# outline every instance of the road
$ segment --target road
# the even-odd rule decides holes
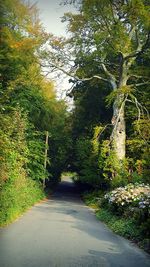
[[[76,188],[70,181],[63,181],[58,187],[52,198],[36,205],[28,211],[20,218],[18,220],[7,227],[0,229],[0,266],[3,267],[150,267],[150,258],[148,255],[125,239],[118,236],[110,231],[103,223],[99,222],[95,216],[93,211],[84,205],[80,198]]]

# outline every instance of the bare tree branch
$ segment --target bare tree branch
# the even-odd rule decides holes
[[[148,82],[144,82],[135,84],[136,87],[144,85],[150,84],[150,81],[146,81]]]
[[[141,119],[141,111],[144,118],[144,110],[145,110],[147,114],[148,120],[150,120],[149,113],[147,109],[143,106],[142,107],[141,103],[139,103],[136,97],[134,97],[134,101],[138,111],[138,122],[137,126],[139,126],[137,128],[140,135],[144,141],[148,144],[147,140],[144,138],[141,132],[139,123]]]
[[[111,84],[114,90],[117,89],[116,80],[115,76],[109,71],[108,70],[105,65],[106,64],[102,63],[102,67],[104,72],[109,79],[109,81]]]
[[[107,123],[99,134],[98,133],[97,140],[99,140],[102,134],[106,129],[108,126],[112,126],[112,124],[109,123],[108,125]]]
[[[147,110],[145,106],[144,106],[139,102],[135,96],[133,96],[133,99],[135,100],[128,99],[127,97],[126,102],[131,102],[129,103],[135,104],[138,110],[140,109],[140,113],[139,111],[140,115],[137,117],[140,118],[141,113],[141,111],[144,118],[144,109],[147,115],[148,121],[150,118],[149,111]]]
[[[129,76],[128,74],[128,78],[134,77],[139,79],[141,78],[145,79],[144,78],[150,79],[150,77],[146,76],[142,76],[134,74],[130,74]]]
[[[88,81],[93,79],[96,78],[103,81],[111,83],[110,82],[110,80],[102,77],[98,75],[94,75],[91,77],[84,78],[80,78],[74,74],[69,72],[69,71],[66,70],[62,67],[53,63],[49,63],[48,65],[44,65],[41,63],[40,65],[43,67],[51,67],[55,68],[60,71],[67,75],[68,76],[73,78],[79,81]]]

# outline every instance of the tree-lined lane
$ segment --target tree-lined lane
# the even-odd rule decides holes
[[[128,267],[146,267],[150,266],[150,260],[148,255],[124,239],[112,233],[110,230],[97,220],[93,212],[88,208],[84,204],[80,199],[77,190],[71,182],[67,181],[63,181],[59,186],[52,198],[42,203],[36,205],[16,222],[1,230],[0,255],[1,262],[0,266],[5,267],[76,267]]]

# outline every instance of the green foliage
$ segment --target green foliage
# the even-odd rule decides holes
[[[148,142],[150,137],[148,114],[150,105],[149,100],[149,87],[148,83],[149,71],[149,57],[150,53],[146,39],[148,35],[149,23],[149,8],[146,1],[130,1],[124,4],[120,1],[117,6],[112,1],[82,1],[78,9],[83,11],[79,14],[67,13],[63,19],[69,21],[69,30],[73,37],[66,41],[62,38],[51,37],[50,43],[56,52],[50,60],[63,60],[62,66],[67,64],[68,59],[63,57],[67,51],[71,51],[75,60],[74,65],[77,70],[75,75],[81,78],[85,78],[95,76],[95,78],[84,81],[73,81],[74,85],[70,96],[74,97],[75,107],[69,118],[65,103],[57,100],[53,83],[46,80],[42,74],[39,62],[44,58],[52,54],[42,50],[49,37],[42,28],[35,5],[31,6],[19,0],[11,1],[5,0],[0,3],[1,21],[1,44],[0,57],[3,64],[0,67],[1,76],[0,95],[1,112],[0,117],[1,131],[0,129],[1,141],[0,157],[2,202],[4,213],[2,214],[3,222],[7,219],[7,208],[8,216],[16,210],[23,210],[24,198],[29,205],[34,202],[29,194],[33,195],[34,200],[42,196],[40,187],[43,179],[59,181],[61,172],[68,169],[68,164],[77,174],[78,180],[95,188],[103,188],[124,186],[131,182],[144,181],[148,182],[150,173],[149,168],[150,162]],[[117,158],[110,140],[111,128],[112,106],[116,99],[122,99],[122,96],[127,97],[130,102],[126,102],[126,116],[127,148],[126,159],[120,162]],[[123,73],[128,76],[127,84],[119,87],[113,93],[111,84],[102,82],[115,76],[118,85]],[[45,131],[49,131],[47,170],[44,169],[45,151]],[[144,48],[139,54],[136,46],[139,42]],[[135,85],[146,81],[145,85],[139,86]],[[108,71],[104,71],[103,62]],[[125,73],[121,70],[125,64]],[[95,79],[100,73],[101,79]],[[138,56],[131,56],[136,51]]]
[[[93,135],[93,128],[100,124],[101,123],[109,122],[109,121],[111,117],[111,108],[106,108],[105,102],[105,98],[108,93],[109,95],[110,89],[108,86],[103,85],[100,81],[94,80],[90,82],[82,82],[79,84],[75,85],[71,95],[74,99],[75,105],[75,107],[72,114],[72,130],[73,138],[79,137],[77,136],[80,135],[87,135],[90,137],[94,136]],[[83,57],[84,58],[80,58],[80,62],[82,60],[82,64],[83,64],[86,72],[86,76],[92,76],[95,69],[97,69],[97,63],[92,63],[89,58],[88,60]],[[90,65],[90,70],[89,68]]]
[[[140,235],[144,234],[147,239],[150,235],[149,226],[149,222],[150,200],[150,186],[142,184],[129,184],[125,187],[120,187],[108,193],[104,196],[104,198],[101,203],[103,206],[115,214],[119,216],[121,216],[127,220],[128,218],[132,217],[133,220],[135,225],[137,225],[139,229]]]
[[[108,186],[116,187],[120,185],[126,185],[128,182],[128,173],[126,169],[126,163],[125,159],[121,164],[121,168],[120,166],[120,162],[117,158],[115,154],[115,152],[110,149],[110,141],[108,140],[103,140],[99,145],[99,151],[98,164],[105,181],[107,182]]]
[[[56,103],[56,109],[58,106],[58,111],[56,110],[55,116],[53,122],[50,126],[49,148],[49,150],[50,164],[48,168],[50,174],[51,173],[56,181],[60,179],[61,173],[65,170],[67,170],[67,166],[69,165],[70,161],[70,152],[72,144],[71,136],[70,135],[70,131],[68,123],[68,115],[66,111],[65,106],[63,102],[59,101],[60,102]]]
[[[143,224],[139,224],[139,221],[133,216],[133,212],[126,217],[127,216],[122,216],[114,214],[114,213],[115,212],[110,210],[101,203],[99,208],[98,208],[100,201],[101,198],[98,197],[102,196],[101,191],[99,195],[97,193],[93,192],[84,195],[84,199],[87,205],[91,206],[92,207],[97,210],[96,213],[97,218],[103,222],[107,224],[110,229],[117,234],[124,237],[136,242],[140,247],[145,249],[148,253],[150,251],[150,247],[149,232],[148,233],[149,225],[149,221],[143,222]]]
[[[126,186],[130,183],[142,182],[149,182],[150,151],[149,150],[149,113],[150,109],[149,94],[149,58],[150,54],[148,33],[150,24],[149,15],[150,9],[147,1],[140,0],[136,1],[118,1],[117,6],[115,1],[94,1],[85,0],[77,4],[79,11],[78,15],[69,13],[65,15],[64,20],[68,22],[68,29],[72,36],[68,42],[73,52],[73,58],[75,57],[76,76],[83,79],[80,81],[73,80],[74,86],[70,95],[74,98],[75,104],[75,108],[72,115],[72,135],[74,147],[72,154],[73,167],[77,171],[79,180],[89,183],[94,187],[101,184],[103,190]],[[146,208],[143,210],[136,206],[137,200],[131,205],[134,210],[130,210],[129,205],[125,210],[125,206],[109,203],[102,197],[94,192],[87,195],[84,198],[87,204],[97,207],[99,203],[101,208],[98,214],[103,221],[108,223],[115,232],[129,238],[141,241],[144,236],[147,241],[149,236],[147,213]],[[112,128],[115,132],[117,126],[116,122],[121,125],[119,115],[119,108],[123,100],[125,105],[125,114],[126,128],[124,132],[127,138],[126,143],[126,158],[123,160],[118,160],[117,156],[119,153],[114,152],[113,133],[111,136]],[[117,136],[120,137],[123,130],[120,128]],[[143,48],[139,53],[139,42]],[[103,82],[104,79],[108,81],[107,85]],[[94,76],[91,80],[86,78]],[[100,80],[94,77],[100,76]],[[147,201],[147,199],[143,199],[141,202]],[[112,107],[114,112],[112,118]],[[111,79],[111,86],[108,85]],[[111,128],[106,126],[111,124]]]
[[[100,209],[96,214],[97,218],[104,222],[116,233],[124,237],[135,240],[139,240],[142,236],[139,235],[141,234],[140,232],[138,228],[137,228],[133,219],[128,219],[120,218],[117,216],[116,216],[111,212],[105,209]]]
[[[93,150],[93,146],[91,140],[88,138],[81,137],[81,138],[77,140],[76,144],[75,157],[76,155],[75,168],[79,175],[79,180],[83,183],[87,183],[95,187],[100,187],[101,182],[102,182],[100,177],[98,168],[97,161],[98,160],[97,155]]]
[[[1,9],[1,42],[0,57],[3,64],[0,67],[1,82],[0,87],[0,149],[0,169],[1,167],[0,180],[1,208],[1,224],[9,223],[19,215],[27,208],[34,204],[34,203],[45,196],[42,187],[43,180],[48,179],[55,175],[57,169],[60,173],[64,167],[67,155],[66,151],[69,145],[69,137],[65,139],[68,133],[65,129],[65,122],[67,115],[65,103],[56,99],[53,82],[47,80],[41,73],[41,69],[39,64],[40,56],[39,52],[42,44],[46,42],[47,36],[41,26],[36,7],[37,6],[28,4],[19,0],[11,1],[5,0],[0,3]],[[45,131],[49,131],[49,147],[52,141],[53,148],[57,154],[57,162],[54,163],[55,156],[50,148],[46,158],[45,151]],[[45,159],[47,164],[47,170],[44,165]]]
[[[76,179],[77,174],[78,173],[69,171],[65,171],[61,174],[61,178],[64,177],[68,177],[72,179],[72,180]]]
[[[137,226],[135,222],[135,218],[131,219],[127,218],[124,218],[114,214],[115,213],[107,209],[106,208],[101,200],[103,197],[103,193],[100,191],[92,191],[94,192],[84,194],[83,198],[86,204],[96,209],[97,210],[96,215],[98,218],[99,219],[107,224],[112,230],[118,234],[127,238],[136,240],[137,241],[141,240],[143,232]],[[99,207],[100,205],[100,209]]]
[[[28,208],[30,207],[38,201],[44,198],[44,194],[42,189],[37,182],[31,180],[19,173],[18,177],[17,179],[17,176],[15,180],[8,180],[3,187],[2,192],[1,190],[0,205],[0,225],[2,226],[7,224],[15,220],[19,216]]]
[[[83,199],[86,204],[91,207],[97,209],[99,209],[99,206],[101,197],[103,197],[104,193],[103,191],[99,190],[94,190],[96,191],[86,192],[83,194]]]
[[[44,197],[44,194],[40,185],[28,178],[30,168],[27,167],[29,160],[28,156],[29,150],[26,139],[27,119],[26,117],[22,115],[21,111],[17,108],[10,113],[1,114],[0,117],[1,129],[0,133],[1,147],[1,159],[0,190],[0,194],[1,196],[0,201],[1,205],[0,222],[1,225],[8,223],[15,219],[19,215],[28,207],[35,203],[38,200]]]
[[[5,175],[3,176],[1,178],[1,183],[5,182],[5,180],[9,179],[11,175],[13,180],[16,177],[15,172],[16,168],[21,169],[27,162],[27,155],[28,149],[26,144],[25,137],[26,122],[25,118],[23,118],[19,109],[17,109],[8,114],[0,114],[1,132],[0,130],[1,140],[1,157],[2,171],[4,165],[4,171]],[[3,171],[2,174],[3,175]]]
[[[133,94],[134,90],[133,86],[128,85],[124,85],[126,86],[123,86],[117,90],[111,92],[106,98],[106,103],[108,107],[112,105],[116,98],[117,97],[124,94],[125,95],[131,95],[132,97],[132,92]]]
[[[48,173],[46,169],[45,171],[44,164],[44,155],[45,149],[44,138],[43,133],[35,131],[31,128],[28,128],[29,133],[28,133],[27,137],[28,151],[28,164],[27,162],[28,173],[29,177],[30,177],[34,180],[42,181],[43,180],[47,178],[48,178]]]
[[[150,159],[149,154],[150,156],[150,150],[149,146],[145,140],[140,138],[138,135],[133,139],[134,138],[127,140],[127,152],[129,156],[129,160],[128,158],[129,163],[130,177],[130,181],[133,181],[149,183],[149,178],[150,172],[149,167],[150,163]]]
[[[77,160],[75,153],[78,140],[84,135],[93,140],[94,149],[99,150],[96,161],[97,165],[98,175],[103,178],[108,185],[114,187],[126,185],[128,182],[145,181],[149,180],[149,135],[149,117],[148,113],[150,105],[149,98],[149,58],[150,54],[148,33],[150,24],[149,15],[150,9],[147,1],[140,0],[136,1],[121,1],[116,4],[115,1],[92,1],[86,0],[80,2],[76,1],[79,12],[76,14],[67,13],[64,17],[64,21],[68,23],[68,29],[72,37],[68,40],[67,44],[75,57],[75,65],[77,68],[75,75],[82,79],[82,81],[73,80],[74,86],[70,95],[74,98],[75,104],[75,108],[73,112],[72,134],[74,142],[73,157],[74,164]],[[115,138],[116,128],[123,123],[119,123],[119,107],[124,99],[126,128],[121,127],[117,134],[118,139],[122,132],[127,138],[126,144],[121,146],[123,151],[127,148],[126,157],[123,161],[118,160],[119,151],[115,151],[116,147],[117,140],[112,142]],[[93,131],[96,126],[102,124],[104,127],[111,124],[111,128],[105,130],[101,136],[101,132],[97,138],[93,139]],[[139,143],[139,149],[136,148],[136,139]],[[141,44],[142,50],[137,44]],[[85,175],[90,176],[88,171]],[[85,79],[91,76],[91,79]],[[114,112],[112,116],[112,108]],[[111,135],[112,129],[114,133]],[[107,83],[102,82],[107,80]],[[99,79],[95,78],[99,76]]]
[[[149,160],[149,146],[147,146],[144,140],[140,139],[129,139],[131,140],[127,140],[127,153],[128,157],[127,157],[120,163],[117,158],[115,154],[110,148],[110,141],[108,140],[103,140],[99,145],[99,156],[98,160],[99,168],[105,180],[112,188],[115,188],[119,186],[124,186],[131,182],[134,183],[139,182],[143,182],[148,183],[149,181],[149,167],[148,167],[150,163]]]

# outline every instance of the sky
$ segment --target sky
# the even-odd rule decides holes
[[[44,27],[45,27],[46,31],[50,32],[56,35],[66,35],[66,30],[65,25],[66,24],[61,22],[61,18],[64,14],[66,12],[72,11],[74,10],[72,6],[70,5],[61,5],[59,4],[63,1],[59,0],[37,0],[31,2],[35,2],[39,9],[40,17]]]
[[[61,23],[61,17],[67,12],[75,12],[75,9],[70,5],[60,5],[60,2],[62,2],[62,0],[38,0],[36,1],[32,0],[32,3],[36,3],[37,6],[39,10],[39,14],[41,22],[42,22],[43,26],[47,32],[52,33],[55,35],[60,36],[66,36],[67,34],[66,27],[65,23]],[[55,85],[57,93],[58,98],[61,98],[66,99],[70,107],[73,105],[72,101],[70,98],[66,97],[66,91],[68,91],[71,86],[68,81],[70,77],[67,77],[62,79],[55,81]]]

